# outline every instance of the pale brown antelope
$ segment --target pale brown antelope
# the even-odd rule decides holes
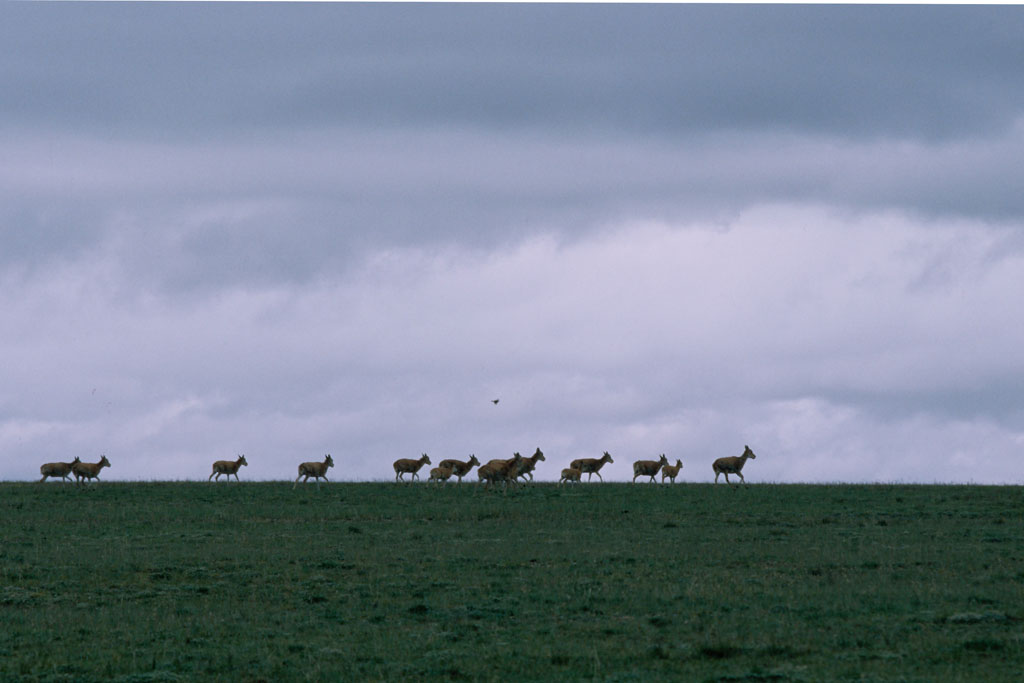
[[[526,458],[522,458],[516,467],[514,478],[517,479],[521,477],[525,480],[528,475],[530,480],[533,481],[533,472],[536,466],[537,462],[546,460],[540,448],[537,448],[533,456]]]
[[[559,482],[560,487],[563,483],[572,482],[580,483],[581,479],[581,470],[573,468],[567,468],[562,470],[561,475]]]
[[[448,480],[453,474],[453,468],[439,466],[431,469],[428,483],[433,482],[446,485]]]
[[[598,459],[589,458],[583,459],[578,459],[571,462],[570,469],[578,469],[583,473],[588,473],[588,483],[592,478],[592,474],[598,474],[600,480],[603,482],[603,478],[600,474],[600,470],[605,463],[612,463],[614,462],[611,456],[608,452],[604,452],[602,458]]]
[[[493,473],[494,471],[501,472],[502,476],[506,476],[515,485],[518,470],[524,460],[519,452],[515,452],[512,458],[508,459],[492,459],[486,464],[493,469],[487,471]]]
[[[40,467],[40,472],[43,476],[39,483],[45,482],[48,477],[60,477],[65,484],[70,478],[74,465],[81,462],[77,455],[71,463],[63,462],[46,463]]]
[[[522,461],[522,457],[519,453],[515,453],[513,458],[508,460],[497,459],[493,460],[478,468],[478,475],[479,483],[483,483],[485,489],[490,488],[497,482],[503,482],[503,491],[507,492],[508,484],[516,485],[513,474],[518,465]]]
[[[713,464],[713,469],[715,473],[715,484],[718,480],[719,474],[724,474],[726,483],[729,483],[729,474],[735,474],[740,477],[742,483],[746,483],[741,471],[747,459],[756,459],[756,454],[746,445],[742,455],[738,457],[725,457],[715,460]]]
[[[439,468],[446,468],[452,470],[452,475],[457,477],[457,481],[461,484],[461,478],[467,475],[472,468],[480,464],[475,455],[471,455],[468,462],[451,459],[442,460],[439,464]]]
[[[328,469],[335,464],[330,454],[326,454],[324,462],[307,462],[303,463],[298,466],[298,476],[293,485],[293,489],[297,488],[300,477],[304,484],[310,476],[314,476],[318,489],[319,487],[319,479],[322,478],[329,483],[326,473]]]
[[[241,466],[247,466],[247,462],[244,455],[239,455],[235,461],[227,461],[223,460],[214,462],[212,466],[212,471],[207,480],[214,479],[218,482],[221,475],[226,475],[226,480],[230,480],[230,476],[233,475],[236,477],[236,481],[240,481],[237,472]]]
[[[394,462],[393,467],[396,474],[396,481],[404,481],[401,476],[405,473],[412,473],[411,481],[419,478],[417,472],[425,465],[432,464],[427,454],[424,453],[419,460],[409,459],[399,459]]]
[[[636,461],[633,466],[634,475],[633,484],[639,476],[649,476],[651,482],[655,482],[655,477],[660,469],[664,466],[670,465],[665,455],[661,454],[658,461],[644,460]]]
[[[112,465],[104,454],[98,463],[86,463],[80,461],[72,465],[72,471],[76,479],[76,483],[80,483],[84,480],[98,479],[99,474],[103,467],[108,467]]]
[[[677,459],[676,465],[663,465],[662,470],[662,482],[663,484],[666,477],[667,477],[674,483],[679,472],[683,467],[681,460]]]

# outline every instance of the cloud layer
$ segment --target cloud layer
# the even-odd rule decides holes
[[[1024,435],[1022,336],[1012,297],[1024,283],[1020,159],[1024,150],[1021,15],[1003,8],[432,6],[116,6],[14,5],[0,9],[0,44],[11,46],[0,87],[22,95],[0,111],[0,306],[0,479],[29,479],[46,460],[110,456],[109,478],[201,478],[214,460],[247,453],[249,478],[291,478],[298,462],[334,454],[338,479],[387,479],[398,457],[503,457],[544,448],[547,480],[571,459],[612,451],[611,479],[629,479],[632,460],[666,455],[684,460],[683,479],[708,482],[712,459],[753,447],[752,479],[763,481],[1021,481],[1015,456]]]

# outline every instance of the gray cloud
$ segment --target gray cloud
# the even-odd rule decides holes
[[[537,233],[555,232],[573,240],[627,218],[678,221],[730,219],[749,206],[779,201],[827,204],[855,212],[893,208],[932,217],[952,215],[1011,225],[1024,213],[1024,187],[1014,165],[1024,150],[1024,125],[1018,125],[1001,138],[971,143],[852,142],[766,133],[659,142],[627,136],[614,139],[452,131],[334,129],[254,141],[180,145],[113,142],[80,137],[25,135],[7,145],[9,162],[0,173],[0,216],[6,248],[0,262],[38,265],[55,258],[90,258],[95,251],[116,251],[121,265],[157,289],[198,290],[232,284],[306,280],[347,269],[377,248],[458,244],[488,248],[515,243]],[[998,248],[1016,248],[1008,237]]]
[[[6,92],[18,93],[4,110],[8,121],[153,136],[232,136],[266,128],[335,125],[534,127],[572,133],[582,128],[649,134],[773,128],[860,137],[945,138],[981,134],[1011,126],[1022,104],[1020,35],[1024,19],[1012,8],[606,6],[344,6],[165,6],[123,7],[6,6],[2,42],[8,49],[0,82]]]
[[[0,358],[0,478],[30,478],[41,460],[108,452],[117,478],[200,477],[213,460],[246,451],[255,478],[289,478],[296,462],[333,451],[345,478],[388,478],[391,460],[421,453],[488,458],[544,447],[553,464],[610,450],[617,456],[611,477],[628,478],[630,460],[665,452],[686,462],[685,479],[706,480],[709,460],[754,446],[759,480],[1016,481],[1020,475],[1001,466],[1024,440],[1024,406],[1019,399],[1021,328],[1011,319],[1021,271],[1022,182],[1016,168],[1024,150],[1020,13],[1008,8],[603,6],[245,5],[7,5],[0,8],[0,88],[15,95],[0,108]]]

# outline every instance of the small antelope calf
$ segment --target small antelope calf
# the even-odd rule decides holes
[[[74,465],[81,462],[77,455],[71,463],[63,462],[46,463],[40,467],[40,472],[43,476],[39,483],[45,482],[48,477],[60,477],[63,484],[70,480],[70,475],[72,472]]]
[[[405,473],[412,473],[411,481],[419,478],[417,472],[425,465],[431,464],[429,457],[424,453],[419,460],[409,459],[399,459],[394,462],[393,467],[396,474],[396,481],[404,481],[401,476]]]
[[[468,462],[451,459],[442,460],[439,464],[439,468],[444,468],[452,470],[452,475],[457,477],[458,482],[461,483],[461,478],[469,473],[472,467],[480,464],[475,455],[471,455]]]
[[[570,469],[577,469],[584,473],[588,473],[588,483],[592,478],[592,474],[598,474],[600,480],[603,482],[603,478],[600,474],[600,470],[605,463],[613,463],[614,461],[608,452],[604,452],[602,458],[598,459],[589,458],[585,459],[578,459],[571,462]]]
[[[108,467],[112,465],[104,454],[98,463],[86,463],[80,461],[72,465],[72,471],[76,479],[76,483],[80,484],[84,480],[98,479],[99,474],[103,467]]]
[[[677,459],[676,466],[665,464],[662,468],[662,482],[663,484],[666,477],[667,477],[674,483],[677,475],[683,467],[681,460]]]
[[[222,474],[226,475],[226,480],[230,480],[230,476],[233,475],[236,477],[236,481],[239,481],[237,472],[241,466],[247,466],[247,462],[244,455],[239,455],[235,461],[217,461],[213,463],[211,475],[208,477],[208,481],[212,478],[219,482],[219,478]]]
[[[448,480],[453,474],[453,469],[440,466],[430,470],[430,475],[427,483],[434,482],[446,485]]]
[[[650,482],[655,482],[655,477],[660,469],[664,466],[668,466],[669,464],[665,454],[661,454],[658,461],[642,460],[635,462],[633,468],[634,473],[633,484],[638,476],[650,476]]]
[[[741,471],[747,459],[756,459],[756,454],[746,445],[742,455],[738,457],[725,457],[715,460],[713,464],[713,469],[715,473],[715,484],[718,480],[719,474],[724,474],[726,483],[729,483],[729,474],[735,474],[740,477],[742,483],[746,483]]]
[[[298,466],[298,476],[293,485],[293,491],[296,487],[302,477],[304,484],[310,476],[314,476],[318,488],[319,486],[319,479],[322,478],[329,483],[326,473],[328,469],[334,465],[331,455],[327,454],[323,462],[307,462],[303,463]]]
[[[558,484],[560,487],[563,483],[572,482],[576,482],[577,484],[581,482],[581,470],[573,468],[566,468],[561,471],[561,477]]]

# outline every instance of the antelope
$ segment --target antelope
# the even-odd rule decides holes
[[[432,482],[442,483],[446,485],[448,480],[453,474],[453,468],[440,466],[430,470],[430,475],[427,483]]]
[[[508,460],[499,459],[493,460],[478,468],[478,473],[479,483],[486,483],[484,488],[489,488],[495,483],[500,481],[504,483],[503,491],[507,493],[507,490],[509,482],[516,486],[514,474],[523,458],[519,453],[515,453],[513,458]]]
[[[581,477],[581,470],[573,468],[567,468],[562,470],[561,474],[561,478],[559,481],[559,486],[567,482],[573,482],[580,483]]]
[[[459,483],[461,483],[461,478],[467,474],[475,466],[480,464],[475,455],[471,455],[468,462],[451,459],[442,460],[439,464],[439,468],[444,468],[452,470],[452,475],[456,476]]]
[[[681,460],[677,459],[676,465],[672,465],[664,464],[662,468],[662,482],[663,484],[666,477],[670,478],[673,484],[679,472],[683,467]]]
[[[485,465],[493,468],[497,467],[500,468],[510,467],[522,460],[522,456],[517,452],[513,454],[513,458],[507,459],[492,459]]]
[[[534,455],[530,457],[522,459],[516,468],[514,479],[521,477],[524,479],[528,476],[530,481],[534,480],[532,472],[535,468],[538,461],[545,461],[544,453],[538,447]]]
[[[310,476],[314,476],[318,488],[321,476],[325,481],[329,481],[326,475],[327,470],[335,464],[330,454],[326,454],[324,462],[307,462],[303,463],[298,466],[298,475],[293,486],[293,491],[296,487],[301,477],[304,484]]]
[[[81,462],[77,455],[71,463],[61,462],[46,463],[40,467],[40,472],[43,476],[39,483],[45,482],[48,477],[60,477],[64,483],[71,480],[69,476],[72,472],[74,465]]]
[[[635,462],[633,466],[634,475],[633,480],[634,484],[638,476],[649,476],[651,482],[655,482],[655,477],[661,468],[669,465],[668,461],[665,455],[661,454],[658,461],[642,460]]]
[[[425,464],[432,464],[427,454],[423,453],[421,458],[417,460],[409,459],[399,459],[394,462],[393,467],[396,474],[396,481],[404,481],[401,474],[408,473],[412,474],[411,480],[418,479],[417,471]]]
[[[717,483],[719,474],[724,474],[726,483],[730,483],[728,476],[730,473],[735,474],[740,477],[742,483],[746,483],[741,471],[747,459],[756,459],[756,455],[749,447],[745,445],[745,449],[742,455],[738,457],[725,457],[715,460],[713,464],[713,469],[715,473],[715,483]]]
[[[107,467],[112,466],[105,455],[102,455],[100,461],[96,463],[75,462],[72,466],[72,471],[76,479],[76,483],[80,484],[84,480],[98,479],[99,474],[103,467]]]
[[[214,462],[212,466],[212,471],[207,480],[214,479],[218,481],[222,474],[226,475],[226,480],[229,480],[231,475],[235,475],[236,481],[240,481],[237,474],[240,466],[247,466],[247,462],[244,455],[239,455],[235,461],[227,461],[223,460]]]
[[[585,459],[578,459],[571,462],[570,468],[579,470],[583,473],[588,473],[588,482],[592,479],[592,475],[596,473],[601,481],[604,482],[599,471],[605,463],[613,463],[614,461],[608,452],[604,452],[602,458],[598,459],[589,458]]]

